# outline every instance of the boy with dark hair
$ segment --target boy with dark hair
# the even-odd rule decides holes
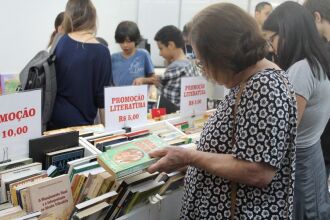
[[[255,20],[256,20],[259,27],[262,28],[264,22],[272,11],[273,10],[272,5],[268,2],[261,2],[257,4],[255,8]]]
[[[122,21],[117,27],[115,33],[115,38],[116,42],[121,46],[122,52],[116,53],[112,55],[112,66],[113,78],[115,86],[135,85],[150,84],[154,84],[156,79],[154,72],[154,68],[149,54],[146,50],[135,48],[141,40],[140,32],[138,27],[135,22],[129,21]]]
[[[183,50],[184,46],[184,41],[182,33],[178,28],[172,25],[161,28],[157,33],[154,39],[157,43],[159,50],[159,55],[163,57],[169,64],[165,71],[164,75],[159,78],[158,89],[159,87],[160,94],[169,100],[176,105],[180,106],[181,81],[181,77],[185,77],[198,76],[198,73],[193,66],[193,65],[186,57]]]
[[[330,51],[330,1],[328,0],[306,0],[304,3],[305,8],[311,12],[313,16],[319,33],[327,42],[328,48],[329,53]],[[330,178],[330,121],[328,121],[328,123],[321,137],[321,144],[327,172],[327,177]]]

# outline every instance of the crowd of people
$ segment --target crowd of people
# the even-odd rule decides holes
[[[156,76],[149,52],[137,47],[142,39],[138,25],[132,21],[123,21],[118,25],[114,36],[122,51],[111,55],[105,40],[96,37],[96,10],[90,0],[69,0],[65,10],[56,18],[54,35],[59,32],[63,34],[55,50],[56,58],[57,94],[52,117],[49,125],[50,129],[93,124],[98,110],[102,119],[104,104],[104,86],[155,85],[160,93],[176,105],[180,105],[180,86],[182,77],[203,75],[208,80],[226,87],[231,91],[219,104],[215,112],[205,124],[196,150],[174,147],[170,147],[149,153],[151,157],[160,158],[157,162],[149,167],[148,172],[184,170],[186,174],[181,219],[321,219],[330,219],[330,200],[327,181],[330,170],[330,124],[326,124],[330,116],[330,49],[330,0],[306,0],[303,5],[293,2],[285,2],[275,8],[268,2],[259,3],[255,9],[255,19],[236,5],[228,3],[214,4],[200,11],[185,27],[183,32],[173,25],[163,27],[155,33],[154,39],[157,43],[160,55],[166,60],[167,68],[163,76]]]

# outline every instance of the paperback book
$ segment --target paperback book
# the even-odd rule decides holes
[[[157,160],[156,158],[149,158],[148,152],[157,148],[163,148],[169,145],[156,135],[151,135],[146,137],[137,139],[119,147],[111,149],[99,155],[98,160],[99,164],[106,170],[117,178],[121,178],[122,177],[138,171],[141,171],[146,168]]]

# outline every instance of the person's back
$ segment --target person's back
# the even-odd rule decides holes
[[[179,29],[174,26],[170,25],[162,28],[157,32],[154,39],[157,43],[158,47],[160,51],[159,53],[169,64],[163,76],[160,77],[158,85],[157,85],[161,95],[168,99],[173,103],[178,106],[180,105],[181,87],[181,77],[198,76],[199,73],[192,63],[186,57],[183,51],[184,45],[184,41],[182,33]]]
[[[272,45],[277,56],[277,61],[280,67],[287,71],[290,80],[293,85],[296,94],[298,114],[298,129],[295,166],[296,164],[294,195],[294,216],[296,220],[305,219],[315,219],[326,220],[330,219],[330,201],[325,166],[321,146],[320,137],[330,116],[330,101],[328,97],[330,92],[330,58],[327,52],[325,43],[321,38],[311,15],[305,8],[297,3],[288,1],[280,5],[273,11],[265,22],[263,27],[269,40]]]
[[[313,15],[315,23],[317,27],[319,34],[327,41],[327,45],[329,54],[330,54],[330,1],[326,0],[306,0],[304,3],[304,7]],[[321,137],[321,143],[327,171],[328,178],[330,178],[330,121],[328,121],[328,123],[324,130],[324,131]]]
[[[63,25],[66,33],[59,42],[55,51],[56,58],[57,94],[54,106],[52,118],[48,129],[53,129],[74,126],[93,124],[98,109],[104,109],[104,87],[110,85],[112,80],[111,67],[111,59],[109,50],[95,39],[94,33],[96,32],[96,11],[90,0],[78,1],[80,0],[70,0],[67,4],[65,16]]]
[[[307,101],[304,113],[304,115],[301,119],[298,129],[297,144],[297,148],[304,148],[310,146],[314,144],[319,140],[324,129],[330,116],[330,101],[329,97],[330,91],[330,82],[328,78],[323,77],[318,79],[314,76],[311,68],[307,60],[305,59],[294,63],[288,70],[289,79],[294,82],[295,92],[300,95],[304,97]],[[323,69],[320,69],[320,75],[325,76]]]
[[[104,46],[98,43],[84,43],[73,39],[68,35],[64,35],[59,43],[55,52],[57,58],[56,61],[57,83],[58,84],[57,95],[54,107],[54,112],[52,118],[52,122],[56,128],[73,126],[93,124],[98,108],[102,108],[104,100],[103,89],[108,83],[110,79],[109,70],[111,69],[110,56],[109,50]]]

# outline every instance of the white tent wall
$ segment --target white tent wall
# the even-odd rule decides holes
[[[98,31],[97,35],[108,41],[111,52],[118,52],[120,49],[114,40],[114,35],[115,29],[118,23],[123,20],[131,20],[137,22],[141,30],[142,35],[150,41],[151,45],[151,53],[153,62],[157,66],[163,65],[163,60],[158,54],[158,50],[153,39],[156,32],[164,25],[172,24],[182,28],[198,11],[211,4],[217,2],[230,2],[239,6],[253,15],[255,5],[261,1],[255,0],[93,0],[98,14]],[[50,36],[54,28],[54,21],[57,14],[65,9],[67,0],[0,0],[1,5],[0,10],[0,26],[2,30],[0,34],[0,73],[7,72],[16,73],[20,71],[24,66],[38,51],[46,48]],[[278,4],[285,2],[282,0],[270,0],[271,3]],[[301,0],[296,1],[302,2]]]

